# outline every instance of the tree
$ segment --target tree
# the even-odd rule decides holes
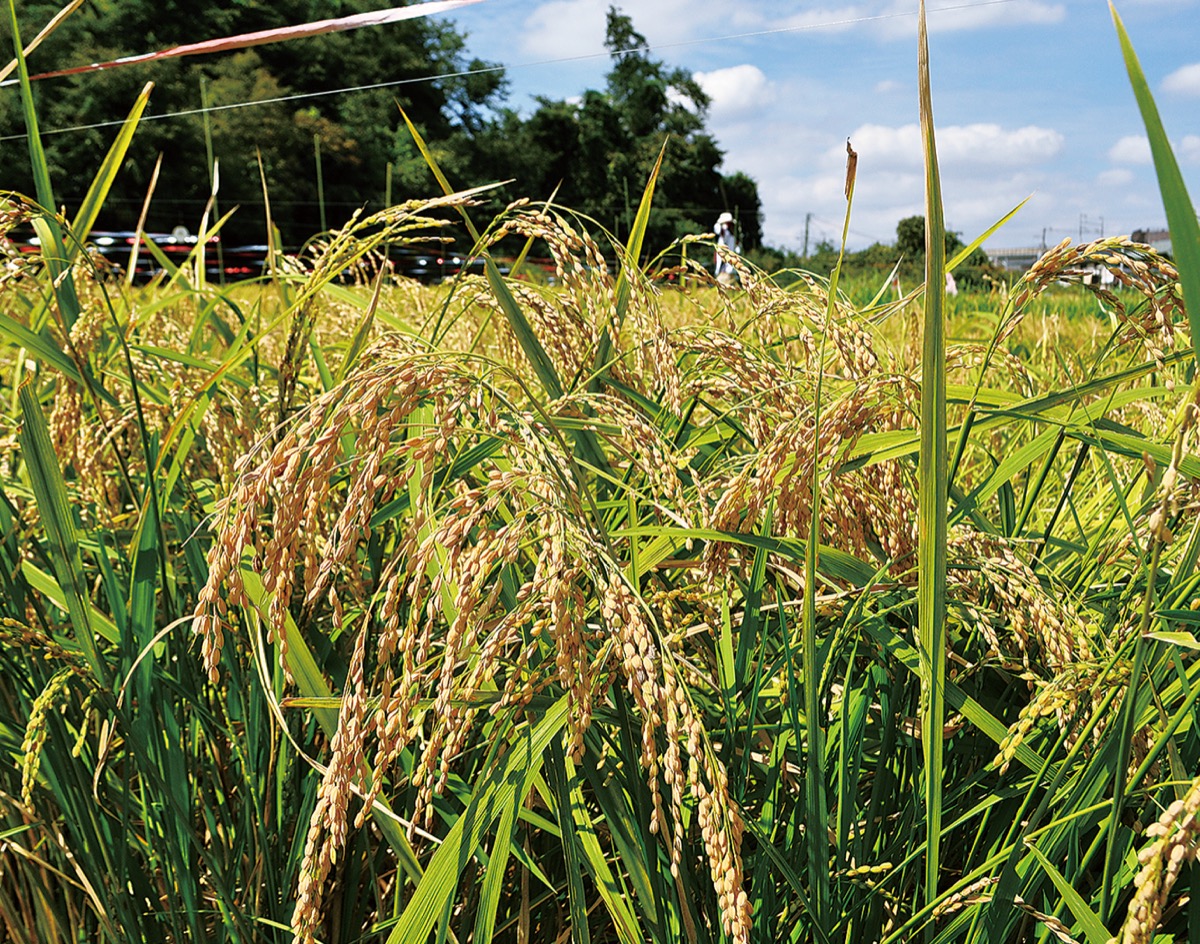
[[[896,249],[907,258],[923,257],[926,249],[925,240],[925,219],[923,215],[916,215],[901,219],[897,225]]]
[[[926,234],[925,219],[922,214],[901,219],[897,225],[897,237],[896,248],[906,256],[924,258],[926,244]],[[945,252],[949,257],[966,247],[960,234],[946,229],[944,233]]]
[[[747,251],[762,246],[763,232],[761,205],[756,182],[743,172],[738,171],[723,177],[722,182],[723,205],[735,208],[735,216],[740,228],[743,248]]]
[[[261,242],[265,233],[260,165],[269,190],[273,220],[289,243],[299,243],[320,229],[316,156],[319,149],[327,222],[334,226],[358,207],[382,207],[388,164],[392,166],[392,201],[438,193],[437,183],[400,118],[397,100],[426,139],[449,178],[462,187],[510,179],[516,181],[494,201],[520,196],[549,197],[591,216],[622,239],[628,234],[643,189],[664,141],[669,142],[648,234],[647,248],[661,248],[682,234],[707,232],[721,210],[735,213],[747,251],[761,243],[761,207],[754,181],[743,174],[722,174],[723,153],[704,125],[708,98],[690,74],[651,57],[630,18],[610,8],[605,40],[613,61],[604,89],[587,91],[577,103],[544,98],[528,118],[498,106],[504,92],[504,77],[497,71],[461,76],[488,66],[466,54],[466,39],[447,24],[421,19],[216,55],[138,65],[35,83],[42,129],[74,128],[121,120],[147,80],[156,83],[149,107],[97,227],[132,229],[160,153],[164,160],[146,227],[152,231],[197,224],[210,191],[210,153],[220,167],[219,210],[241,207],[224,232],[228,242]],[[282,0],[271,5],[246,2],[196,7],[177,0],[93,0],[56,30],[30,60],[34,72],[122,56],[185,42],[360,12],[378,4],[365,0]],[[76,207],[115,133],[110,126],[44,136],[58,201]],[[0,142],[7,188],[33,191],[23,139]],[[22,36],[29,37],[59,9],[56,0],[35,0],[21,5]],[[12,89],[0,94],[0,137],[24,131],[19,99]],[[438,79],[327,96],[329,90],[432,77]]]
[[[901,219],[897,225],[896,249],[908,260],[924,264],[926,236],[924,215],[916,215]],[[990,263],[986,254],[981,248],[977,248],[955,270],[956,279],[965,286],[981,286],[990,278],[994,278],[1000,274]],[[944,235],[945,251],[948,259],[966,246],[959,233],[947,230]]]
[[[164,119],[155,117],[198,110],[204,102],[217,107],[302,95],[313,97],[214,111],[208,116],[213,155],[220,164],[220,208],[242,207],[226,232],[230,240],[261,242],[264,231],[258,157],[261,153],[275,221],[289,242],[301,242],[319,228],[315,142],[319,138],[328,221],[334,225],[363,204],[382,207],[388,162],[407,165],[397,177],[393,200],[436,193],[433,177],[412,168],[411,142],[396,106],[397,100],[426,136],[450,152],[450,166],[465,168],[471,136],[490,119],[489,109],[503,89],[502,74],[456,75],[488,65],[466,56],[465,38],[445,23],[418,19],[261,47],[236,53],[172,60],[38,82],[35,88],[42,128],[50,130],[121,120],[146,81],[155,82],[149,109],[98,223],[101,228],[133,228],[159,153],[164,161],[147,227],[166,230],[179,223],[195,226],[208,195],[210,178],[204,116],[195,113]],[[174,0],[94,0],[72,16],[30,58],[35,72],[154,50],[181,43],[362,12],[379,6],[369,0],[280,0],[271,4],[246,3],[197,5]],[[46,149],[60,202],[77,206],[115,132],[111,127],[46,135]],[[32,191],[24,140],[0,142],[6,187]],[[29,39],[62,5],[56,1],[22,3],[19,18],[23,38]],[[19,134],[23,127],[18,96],[10,88],[0,95],[0,136]],[[317,94],[336,89],[431,77],[437,80],[334,95]]]
[[[629,232],[642,192],[665,140],[667,146],[647,235],[648,248],[658,250],[682,235],[708,232],[720,211],[729,210],[739,219],[744,250],[761,245],[761,207],[755,182],[745,174],[722,175],[723,153],[704,125],[709,98],[685,69],[669,67],[647,54],[645,37],[634,28],[632,20],[612,6],[607,15],[605,43],[613,61],[603,90],[587,90],[576,103],[544,98],[525,122],[510,111],[501,119],[486,145],[477,168],[486,168],[492,179],[514,179],[509,195],[545,198],[557,191],[557,202],[587,214],[622,240]]]

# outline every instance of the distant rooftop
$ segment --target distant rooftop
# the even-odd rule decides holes
[[[1052,246],[1038,247],[1010,247],[985,250],[990,262],[1006,270],[1013,271],[1025,271],[1035,263]],[[1172,254],[1171,236],[1168,229],[1137,229],[1129,235],[1134,242],[1148,245],[1157,252],[1168,256]]]
[[[1047,247],[1017,247],[1015,248],[1003,248],[986,250],[990,263],[1009,271],[1027,271],[1045,252]]]
[[[1150,245],[1155,251],[1171,256],[1171,236],[1168,230],[1139,230],[1131,232],[1131,239],[1136,242]]]

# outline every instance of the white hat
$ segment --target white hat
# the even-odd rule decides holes
[[[717,219],[717,225],[719,226],[725,223],[731,223],[735,220],[730,212],[722,212]]]

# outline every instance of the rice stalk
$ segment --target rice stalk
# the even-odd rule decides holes
[[[934,131],[925,4],[921,1],[919,16],[919,92],[926,177],[926,258],[921,391],[921,442],[919,472],[919,531],[918,546],[919,650],[923,664],[921,740],[924,757],[925,855],[925,904],[932,904],[939,892],[944,754],[946,647],[945,619],[948,473],[945,360],[944,294],[945,246],[941,188]]]

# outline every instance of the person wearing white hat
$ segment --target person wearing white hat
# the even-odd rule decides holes
[[[730,212],[722,212],[718,217],[714,230],[719,244],[734,252],[738,251],[737,241],[733,230],[734,218]],[[721,284],[729,284],[733,281],[736,275],[735,269],[729,262],[722,259],[719,253],[715,253],[714,265],[715,269],[714,273]]]

